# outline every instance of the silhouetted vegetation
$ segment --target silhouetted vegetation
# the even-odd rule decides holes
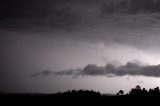
[[[125,93],[123,92],[125,91],[121,90],[116,94],[119,95],[123,95]]]
[[[79,97],[100,97],[101,96],[100,92],[91,91],[87,90],[77,90],[79,91],[74,90],[70,91],[69,89],[69,91],[61,93],[61,92],[56,93],[57,96],[66,96]]]
[[[139,86],[138,84],[136,87],[131,89],[129,92],[130,93],[124,94],[124,92],[125,91],[121,90],[116,94],[118,95],[111,95],[114,96],[160,96],[160,88],[158,87],[151,89],[151,88],[148,90],[145,89],[147,88],[141,88],[140,84]],[[70,91],[72,90],[69,90],[65,92],[60,93],[62,92],[59,92],[53,95],[56,95],[58,97],[107,97],[108,95],[101,94],[100,92],[96,92],[92,90],[91,91],[87,90],[77,90],[79,91],[74,90]]]
[[[148,91],[144,88],[140,89],[142,88],[138,85],[134,88],[132,88],[130,92],[128,92],[130,93],[126,95],[135,96],[160,96],[160,91],[159,87],[157,87],[153,89],[149,89]]]
[[[100,92],[96,92],[92,90],[91,91],[87,90],[69,90],[65,92],[58,92],[55,94],[13,94],[1,93],[0,96],[0,100],[7,103],[14,103],[19,104],[20,102],[27,103],[37,103],[35,104],[44,103],[56,103],[63,104],[62,100],[63,101],[67,101],[64,103],[71,103],[76,101],[77,102],[81,103],[86,102],[93,103],[99,101],[106,103],[117,103],[114,101],[121,101],[128,100],[133,102],[133,100],[138,102],[142,102],[142,99],[138,99],[140,98],[138,97],[142,98],[141,97],[145,98],[145,103],[147,99],[151,100],[154,97],[159,97],[160,95],[160,91],[159,87],[157,87],[153,89],[146,90],[145,88],[141,88],[141,86],[137,85],[136,87],[131,89],[129,92],[129,93],[126,94],[125,95],[123,90],[121,90],[116,94],[118,95],[114,95],[100,94]],[[8,102],[9,101],[11,102]]]

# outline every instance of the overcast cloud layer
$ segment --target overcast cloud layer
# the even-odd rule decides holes
[[[148,12],[139,10],[138,13],[131,14],[127,13],[123,14],[116,11],[114,14],[107,14],[103,17],[101,17],[101,7],[105,0],[94,0],[94,2],[91,0],[84,1],[76,0],[76,2],[73,0],[48,0],[44,2],[43,0],[24,0],[23,2],[20,0],[7,0],[5,1],[1,1],[0,6],[1,9],[0,12],[2,14],[0,17],[0,34],[6,36],[6,32],[9,30],[26,30],[32,33],[33,31],[42,32],[45,30],[44,36],[53,36],[54,39],[60,38],[65,39],[82,40],[86,42],[91,42],[93,43],[102,42],[107,45],[115,43],[134,47],[140,49],[153,49],[158,51],[160,43],[159,39],[160,39],[159,33],[160,27],[160,14],[157,12]],[[116,0],[115,3],[118,1],[128,1],[126,0]],[[64,33],[57,34],[58,31]],[[34,35],[26,35],[29,36],[36,36]],[[38,36],[43,36],[41,35],[35,35]],[[123,6],[119,7],[122,8]]]

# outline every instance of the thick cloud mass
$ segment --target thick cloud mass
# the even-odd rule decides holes
[[[73,78],[76,78],[80,76],[105,76],[109,77],[118,76],[123,76],[128,75],[135,76],[139,76],[156,77],[160,77],[160,65],[146,66],[141,66],[135,63],[129,62],[125,65],[124,65],[117,67],[113,66],[115,65],[109,64],[108,64],[104,67],[99,66],[92,64],[90,64],[83,68],[82,69],[68,70],[56,72],[52,71],[46,71],[38,72],[38,75],[37,73],[32,75],[33,76],[38,76],[42,75],[46,76],[51,75],[73,75]]]
[[[1,51],[0,56],[0,91],[14,91],[18,92],[23,91],[35,91],[44,90],[48,92],[50,91],[47,89],[54,90],[67,89],[67,88],[71,89],[86,88],[87,85],[89,89],[99,88],[96,90],[106,89],[105,85],[111,85],[109,89],[115,90],[119,86],[127,88],[130,84],[127,83],[129,82],[134,85],[133,81],[125,81],[122,76],[128,75],[133,76],[137,76],[160,77],[160,65],[154,65],[160,63],[160,58],[159,54],[160,50],[159,46],[160,44],[160,0],[0,0],[0,45]],[[142,79],[139,77],[133,79],[135,80],[139,79],[143,81],[145,80],[148,84],[152,85],[156,83],[155,81],[146,80],[151,78],[146,78]],[[151,64],[155,66],[147,66],[137,62],[128,62],[134,59],[142,60],[142,62]],[[84,77],[82,76],[96,76],[96,77],[85,79],[72,80],[72,78]],[[107,79],[114,76],[114,79]],[[42,70],[39,72],[35,71],[37,70]],[[112,85],[119,85],[116,87]],[[122,85],[121,82],[125,82]],[[127,62],[129,63],[122,65]],[[31,73],[32,75],[28,77]],[[77,67],[81,68],[76,69]],[[126,2],[131,1],[133,2]],[[68,76],[70,77],[63,77]]]

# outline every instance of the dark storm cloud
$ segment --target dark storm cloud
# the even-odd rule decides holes
[[[70,8],[71,7],[63,4],[65,4],[67,0],[22,0],[5,0],[0,3],[0,15],[1,13],[0,19],[1,27],[8,28],[12,28],[21,29],[21,27],[27,28],[32,27],[46,27],[59,28],[68,26],[72,26],[78,22],[78,17],[74,11],[74,10]],[[69,4],[69,1],[68,2]]]
[[[84,4],[91,4],[91,5],[95,2],[93,1],[97,2],[104,1],[102,0],[22,0],[4,0],[0,1],[0,10],[1,16],[0,14],[0,19],[5,19],[9,20],[13,22],[13,20],[14,19],[19,19],[20,20],[14,20],[15,21],[20,21],[21,18],[22,19],[31,19],[28,21],[33,21],[33,19],[41,19],[41,22],[43,18],[54,18],[54,17],[58,15],[62,15],[67,14],[65,13],[70,11],[63,12],[65,11],[60,10],[56,10],[58,9],[67,7],[71,7],[75,5],[73,4],[79,4],[83,7]],[[61,18],[63,17],[59,17],[59,19]],[[51,20],[53,21],[55,19]],[[74,14],[73,12],[72,14]],[[11,22],[10,24],[12,24]]]
[[[38,15],[38,13],[45,11],[45,12],[49,11],[49,8],[50,10],[52,5],[50,4],[51,0],[46,0],[45,2],[42,0],[22,0],[24,1],[20,0],[5,0],[3,1],[2,1],[0,5],[1,5],[1,9],[2,8],[0,12],[4,14],[0,16],[2,17],[0,18],[27,18],[32,17],[33,14],[34,16]]]
[[[113,0],[115,1],[109,0],[22,0],[5,0],[0,2],[0,14],[1,12],[0,21],[0,26],[3,27],[8,27],[20,29],[22,27],[28,28],[33,27],[45,27],[58,28],[62,29],[70,27],[74,27],[74,25],[77,25],[85,23],[92,19],[87,20],[84,18],[87,16],[93,16],[92,18],[97,15],[97,11],[101,13],[108,16],[108,12],[106,11],[110,11],[110,7],[114,10],[110,12],[116,13],[120,11],[118,10],[123,10],[125,6],[126,7],[129,7],[124,9],[129,11],[130,4],[127,4],[123,1],[129,1],[127,0]],[[107,3],[110,1],[109,4],[112,1],[113,6],[108,7],[108,5],[104,5],[107,7],[101,9],[100,4],[101,6],[104,2]],[[124,18],[127,16],[123,16],[125,17],[118,17],[118,19],[112,20],[112,21],[119,20],[119,18]],[[121,42],[121,38],[115,38],[120,42]],[[136,3],[139,4],[139,2],[137,1],[132,3],[134,4]],[[127,21],[129,17],[127,17],[127,18],[123,20]],[[79,8],[75,8],[78,4]],[[87,5],[84,9],[84,4],[85,6],[87,3]],[[83,22],[81,22],[81,20],[86,20]],[[125,23],[121,23],[120,25],[124,24]],[[110,17],[111,19],[115,17]],[[95,4],[99,4],[100,5],[95,5]],[[91,13],[88,11],[92,11]],[[141,20],[145,20],[143,19],[141,18]],[[132,23],[127,23],[129,24],[133,23],[131,22]],[[76,6],[73,5],[77,4],[76,5]],[[114,5],[116,4],[117,6]],[[116,22],[119,23],[118,21]]]
[[[104,67],[102,67],[95,65],[88,65],[82,69],[68,70],[56,72],[50,71],[49,72],[43,71],[38,74],[33,75],[34,77],[36,76],[45,75],[43,76],[54,75],[59,75],[57,76],[66,75],[72,75],[74,79],[75,78],[76,78],[80,76],[105,76],[111,78],[109,77],[119,76],[123,76],[127,75],[134,76],[139,76],[156,77],[160,77],[160,65],[146,66],[141,66],[135,63],[129,62],[125,65],[124,65],[117,67],[113,66],[115,65],[109,64]]]

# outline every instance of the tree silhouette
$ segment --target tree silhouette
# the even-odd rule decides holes
[[[125,91],[121,90],[116,94],[119,95],[123,95],[125,93],[123,92]]]
[[[141,90],[141,86],[139,85],[138,85],[134,88],[137,90]]]

